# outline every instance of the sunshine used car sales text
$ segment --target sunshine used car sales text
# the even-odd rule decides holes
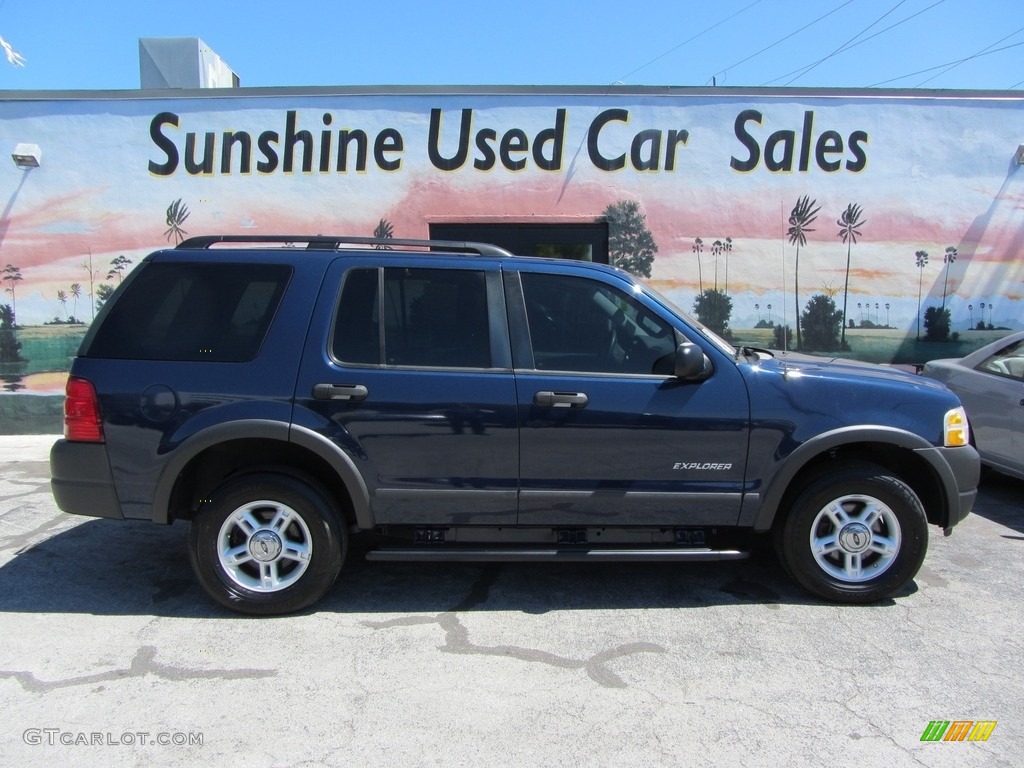
[[[407,143],[399,129],[385,128],[373,134],[358,128],[335,129],[333,114],[324,112],[316,129],[300,126],[297,110],[286,111],[283,132],[269,129],[256,134],[246,131],[182,131],[182,117],[172,112],[160,112],[150,122],[150,138],[163,157],[148,162],[149,171],[156,176],[170,176],[183,168],[188,175],[271,174],[276,172],[329,173],[366,172],[372,166],[384,171],[400,171]],[[455,117],[441,109],[431,109],[426,148],[430,164],[443,171],[456,171],[469,166],[481,172],[499,168],[521,172],[532,162],[543,171],[561,171],[563,164],[568,110],[555,109],[553,124],[532,136],[520,128],[499,129],[481,124],[473,109],[461,109]],[[733,126],[738,146],[728,160],[735,172],[748,173],[762,168],[770,172],[862,172],[867,165],[868,132],[856,129],[845,136],[837,130],[818,128],[813,110],[806,110],[799,124],[768,132],[764,113],[752,108],[738,113]],[[590,122],[585,140],[588,157],[596,169],[611,172],[629,168],[643,172],[675,171],[682,167],[682,152],[689,147],[690,132],[683,128],[631,128],[629,109],[615,108],[602,111]]]

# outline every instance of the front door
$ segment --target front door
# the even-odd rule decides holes
[[[746,388],[736,367],[725,360],[706,381],[684,382],[672,376],[675,348],[683,339],[652,299],[612,287],[605,282],[559,272],[558,265],[538,265],[537,271],[523,271],[509,283],[511,298],[521,288],[521,299],[508,302],[526,314],[529,339],[513,339],[521,429],[520,525],[599,526],[648,525],[735,525],[739,516],[747,451],[749,410]]]

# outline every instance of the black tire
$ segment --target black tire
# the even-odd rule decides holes
[[[246,474],[223,484],[202,507],[191,524],[189,539],[190,561],[200,584],[215,601],[234,611],[254,615],[280,615],[304,609],[317,601],[330,589],[337,577],[347,551],[347,533],[335,508],[315,485],[285,474]]]
[[[886,469],[871,464],[857,464],[812,480],[798,495],[785,518],[776,528],[776,546],[779,558],[793,579],[816,596],[839,603],[862,604],[885,599],[901,591],[916,575],[926,554],[928,539],[926,514],[918,497],[909,486]]]

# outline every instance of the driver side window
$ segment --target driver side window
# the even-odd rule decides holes
[[[979,369],[1024,381],[1024,341],[1020,341],[1005,348],[983,361],[978,367]]]
[[[573,276],[522,272],[521,277],[536,370],[622,374],[672,375],[677,336],[671,327],[630,295],[598,281]]]

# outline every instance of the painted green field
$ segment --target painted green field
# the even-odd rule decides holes
[[[860,360],[873,363],[911,365],[924,363],[932,359],[961,357],[978,348],[1006,335],[1010,331],[1004,330],[982,331],[968,331],[960,334],[956,341],[939,342],[921,341],[906,336],[902,330],[892,329],[847,329],[846,336],[849,351],[816,352],[816,354]],[[765,347],[774,347],[772,328],[756,329],[733,329],[734,343]]]
[[[86,331],[86,326],[48,325],[22,328],[16,331],[16,338],[22,344],[20,352],[21,361],[0,363],[0,434],[59,434],[62,430],[64,385],[71,359],[75,354]]]

